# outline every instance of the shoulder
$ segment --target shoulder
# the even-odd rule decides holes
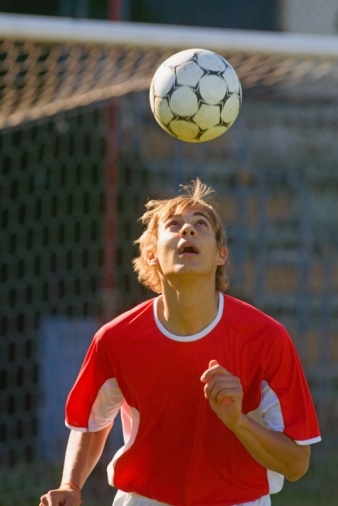
[[[239,329],[251,329],[253,330],[257,328],[272,328],[276,330],[283,330],[284,328],[282,324],[253,305],[229,295],[224,295],[224,319],[231,324]]]
[[[124,335],[135,332],[135,328],[141,328],[154,320],[153,311],[153,307],[154,297],[139,304],[133,308],[127,311],[122,313],[109,322],[102,326],[95,335],[95,340],[98,341],[109,339],[116,335]]]
[[[244,345],[246,349],[250,349],[252,353],[265,371],[265,377],[270,380],[281,367],[286,370],[285,364],[288,364],[290,375],[292,370],[298,370],[300,363],[297,350],[293,341],[286,328],[279,322],[252,305],[229,296],[225,296],[224,324],[232,329],[236,336],[236,341],[240,341]]]
[[[256,353],[259,349],[267,351],[269,347],[278,347],[286,345],[289,346],[291,339],[287,330],[280,322],[273,318],[251,304],[235,298],[231,296],[225,295],[223,318],[223,323],[234,332],[251,347],[256,349]]]

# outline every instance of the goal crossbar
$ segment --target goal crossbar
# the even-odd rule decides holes
[[[193,47],[201,47],[217,51],[242,52],[250,54],[293,56],[331,57],[338,60],[338,36],[329,35],[258,31],[184,26],[127,22],[87,20],[75,18],[69,18],[21,15],[0,14],[0,39],[27,40],[48,43],[65,43],[105,45],[111,46],[122,45],[141,47],[182,49]]]
[[[241,81],[244,93],[252,91],[264,94],[267,90],[298,98],[321,97],[325,100],[337,100],[338,72],[338,36],[313,35],[211,28],[91,20],[24,15],[0,14],[0,129],[15,127],[23,122],[35,120],[75,108],[106,100],[133,92],[146,90],[156,69],[161,62],[176,51],[196,47],[213,50],[225,57],[235,69]]]

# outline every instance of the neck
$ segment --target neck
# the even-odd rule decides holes
[[[163,326],[171,333],[182,336],[195,334],[201,331],[209,325],[215,318],[217,314],[219,301],[219,295],[215,288],[211,290],[184,290],[177,291],[167,286],[163,291],[162,297],[160,297],[158,305],[158,317]]]

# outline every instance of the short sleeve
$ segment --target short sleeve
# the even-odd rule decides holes
[[[285,433],[299,444],[308,444],[320,441],[320,433],[314,405],[303,369],[295,347],[289,335],[283,326],[279,325],[277,334],[273,337],[269,351],[269,356],[264,373],[264,379],[270,388],[276,395],[280,404],[280,409],[282,414],[284,429]]]
[[[89,348],[75,383],[69,394],[66,405],[66,425],[70,428],[81,431],[97,431],[102,429],[112,423],[120,408],[124,400],[120,389],[115,378],[114,368],[105,349],[106,343],[100,330],[95,336]]]

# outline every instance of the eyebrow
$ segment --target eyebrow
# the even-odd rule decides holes
[[[211,224],[212,224],[211,220],[208,215],[205,214],[199,211],[197,211],[193,213],[193,216],[199,216],[203,217]],[[170,219],[174,217],[178,217],[183,215],[174,213],[169,215],[168,216],[164,221],[166,221],[165,222]]]
[[[211,223],[211,221],[208,215],[205,214],[201,212],[195,212],[194,211],[193,216],[201,216],[208,220],[209,223]]]

